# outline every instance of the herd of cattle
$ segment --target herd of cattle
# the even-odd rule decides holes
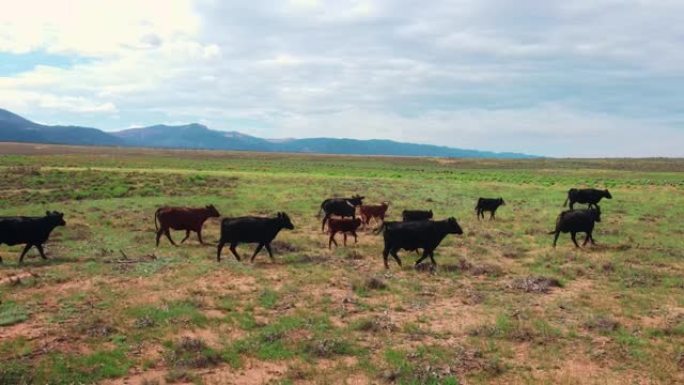
[[[434,251],[448,234],[464,234],[455,217],[433,221],[433,210],[403,210],[402,221],[384,221],[390,202],[384,202],[378,205],[363,205],[364,196],[356,195],[349,198],[332,198],[322,201],[318,215],[324,213],[321,230],[324,231],[327,223],[329,236],[328,247],[337,246],[336,233],[342,233],[346,244],[347,235],[352,235],[357,242],[357,230],[362,226],[368,226],[373,219],[380,224],[375,233],[382,232],[384,240],[383,257],[385,268],[389,268],[388,260],[390,254],[401,267],[401,260],[397,253],[402,250],[419,252],[422,248],[422,255],[416,262],[416,266],[427,258],[435,265]],[[220,261],[222,249],[227,244],[237,260],[241,260],[236,248],[239,243],[257,243],[251,262],[264,247],[273,261],[271,243],[282,229],[295,229],[287,213],[280,212],[274,217],[259,217],[251,216],[223,218],[217,250],[217,261]],[[612,199],[608,190],[574,189],[568,191],[564,207],[569,203],[570,209],[561,212],[557,218],[555,230],[548,234],[555,234],[553,244],[554,248],[560,233],[570,233],[575,246],[580,247],[575,238],[577,233],[586,233],[583,245],[590,241],[594,245],[592,233],[596,222],[601,222],[601,211],[598,204],[602,198]],[[47,259],[42,248],[54,228],[66,225],[63,213],[49,210],[44,217],[0,217],[0,245],[25,245],[19,259],[20,264],[29,249],[35,245],[43,259]],[[157,247],[163,234],[175,246],[169,230],[184,230],[186,234],[181,243],[185,242],[193,231],[197,233],[198,241],[203,244],[202,227],[207,218],[220,217],[218,210],[211,204],[203,208],[161,207],[154,214]],[[495,213],[500,206],[505,205],[503,198],[479,198],[475,210],[478,219],[484,218],[484,212],[490,212],[490,219],[495,219]],[[575,203],[588,204],[588,209],[574,209]]]

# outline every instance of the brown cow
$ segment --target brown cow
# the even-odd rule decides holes
[[[364,225],[364,226],[368,226],[371,219],[376,218],[376,220],[384,222],[385,218],[386,212],[389,206],[389,202],[383,202],[379,205],[360,205],[359,208],[361,219]]]
[[[337,247],[338,245],[334,238],[337,232],[342,232],[344,239],[344,244],[346,247],[347,233],[352,234],[355,239],[355,243],[357,243],[357,236],[356,231],[361,224],[361,219],[357,218],[351,219],[343,218],[339,219],[333,218],[328,219],[328,227],[330,236],[329,239],[329,250],[333,242]]]
[[[220,217],[219,213],[213,205],[209,205],[204,208],[172,207],[160,207],[155,213],[155,226],[157,230],[156,237],[156,245],[159,246],[160,237],[163,233],[174,246],[177,246],[170,235],[170,229],[187,231],[185,237],[181,243],[188,239],[191,231],[196,232],[200,243],[204,244],[201,233],[204,222],[211,217]]]

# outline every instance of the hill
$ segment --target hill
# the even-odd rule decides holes
[[[529,158],[534,156],[516,153],[501,153],[423,144],[405,143],[382,139],[364,140],[337,138],[273,139],[258,138],[235,131],[225,131],[213,130],[203,125],[195,123],[184,125],[159,125],[121,130],[116,132],[105,132],[96,128],[73,126],[52,126],[35,123],[9,111],[0,109],[0,141],[9,142],[25,142],[82,145],[118,146],[164,148],[201,149],[274,152],[316,153],[329,154],[408,156],[479,158]]]

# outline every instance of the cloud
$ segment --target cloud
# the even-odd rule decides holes
[[[12,12],[0,15],[0,53],[49,52],[84,58],[68,66],[39,65],[0,79],[0,105],[42,121],[83,124],[112,129],[164,121],[202,121],[214,128],[236,130],[269,137],[320,136],[388,138],[465,147],[555,155],[684,155],[681,87],[684,83],[684,51],[679,49],[684,30],[677,18],[684,10],[682,2],[598,1],[551,2],[536,0],[515,1],[448,0],[431,2],[375,0],[326,1],[322,0],[191,1],[49,2],[24,1],[5,4]]]

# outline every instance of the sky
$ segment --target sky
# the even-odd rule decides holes
[[[317,137],[380,138],[494,151],[506,151],[558,157],[684,156],[684,1],[678,0],[495,0],[333,0],[201,0],[33,1],[0,0],[0,106],[39,123],[92,126],[109,131],[155,124],[203,123],[213,129],[237,131],[266,138]]]

